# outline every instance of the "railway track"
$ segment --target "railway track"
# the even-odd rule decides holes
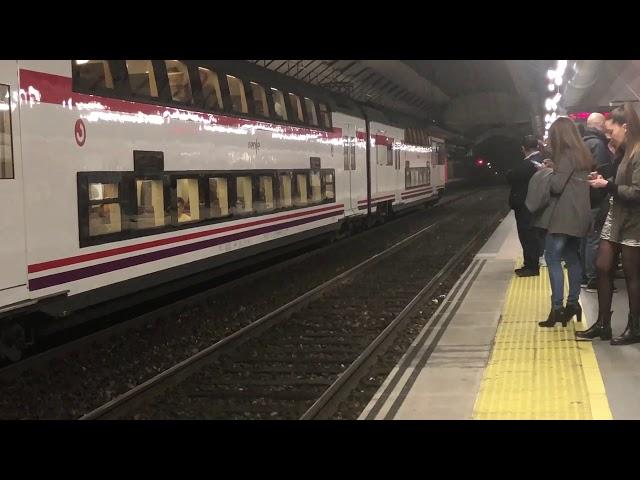
[[[387,348],[418,308],[428,302],[441,283],[465,258],[499,220],[495,215],[434,274],[415,266],[428,260],[428,252],[418,247],[417,242],[444,220],[435,222],[241,329],[81,417],[85,420],[122,418],[200,418],[223,419],[257,418],[286,419],[328,419]]]

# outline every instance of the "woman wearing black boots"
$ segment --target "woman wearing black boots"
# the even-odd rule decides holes
[[[640,118],[628,102],[622,107],[617,107],[611,112],[610,125],[612,141],[624,148],[624,155],[614,178],[605,179],[593,173],[590,183],[593,188],[605,188],[610,194],[610,209],[602,230],[596,263],[599,309],[598,318],[595,324],[584,332],[575,332],[578,338],[591,339],[599,337],[603,340],[611,340],[611,345],[626,345],[640,342]],[[628,323],[622,335],[612,339],[611,320],[611,308],[616,256],[621,251],[623,267],[628,293],[629,308]]]
[[[553,168],[550,181],[551,202],[537,218],[533,225],[547,231],[545,239],[545,255],[552,292],[552,307],[547,320],[538,323],[542,327],[552,327],[559,322],[564,326],[575,315],[580,322],[582,311],[578,302],[581,287],[582,269],[578,254],[580,238],[586,236],[591,224],[590,202],[588,176],[592,166],[593,160],[581,137],[575,124],[567,117],[559,117],[549,129],[549,143]],[[566,307],[563,306],[564,298],[564,272],[561,262],[563,258],[568,267],[569,289]]]

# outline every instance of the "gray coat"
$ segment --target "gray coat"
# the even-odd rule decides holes
[[[610,181],[608,187],[609,191],[613,194],[614,200],[612,211],[611,241],[618,242],[627,239],[640,240],[640,154],[637,154],[622,164],[618,169],[615,182]]]
[[[592,222],[590,203],[590,195],[587,171],[575,170],[571,176],[571,161],[560,162],[560,167],[549,175],[551,199],[547,207],[536,215],[533,225],[544,229],[553,234],[564,234],[576,237],[585,237],[590,230]]]

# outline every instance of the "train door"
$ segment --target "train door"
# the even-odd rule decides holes
[[[23,300],[27,296],[26,275],[25,220],[23,205],[23,184],[21,162],[20,130],[18,96],[18,78],[17,61],[0,61],[0,207],[2,211],[0,215],[0,311],[3,306]]]
[[[351,210],[356,208],[357,199],[354,199],[354,193],[357,189],[355,184],[356,180],[354,173],[356,169],[356,134],[355,125],[347,124],[344,129],[343,144],[344,168],[348,184],[348,188],[347,188],[349,200],[345,207]]]
[[[394,149],[394,155],[393,153],[394,161],[394,192],[400,192],[404,191],[405,184],[405,180],[404,176],[401,171],[401,167],[404,163],[405,159],[404,151],[399,149]]]
[[[438,188],[443,187],[446,181],[446,152],[444,143],[441,141],[432,142],[434,152],[432,158],[434,159],[433,164],[435,176],[433,180],[433,184]]]

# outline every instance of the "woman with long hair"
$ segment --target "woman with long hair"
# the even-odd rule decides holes
[[[576,337],[591,339],[599,337],[603,340],[611,340],[611,345],[624,345],[640,342],[640,119],[631,104],[627,103],[623,106],[617,107],[611,112],[609,128],[612,142],[622,148],[624,153],[614,177],[605,180],[601,175],[592,174],[590,183],[593,188],[605,188],[610,194],[610,208],[602,230],[596,263],[599,310],[597,322],[586,331],[576,333]],[[619,252],[622,256],[622,261],[628,293],[629,311],[627,325],[622,335],[612,339],[611,320],[611,308],[616,259]]]
[[[582,269],[578,251],[581,237],[586,236],[591,224],[591,220],[588,176],[594,162],[581,137],[575,124],[567,117],[558,117],[549,129],[549,143],[553,173],[550,181],[551,201],[535,224],[547,231],[545,239],[545,259],[547,264],[550,284],[552,292],[550,313],[546,321],[539,322],[540,327],[552,327],[559,321],[564,327],[574,315],[581,321],[582,310],[578,302],[581,287]],[[564,272],[561,262],[563,258],[568,268],[569,294],[564,308]]]

